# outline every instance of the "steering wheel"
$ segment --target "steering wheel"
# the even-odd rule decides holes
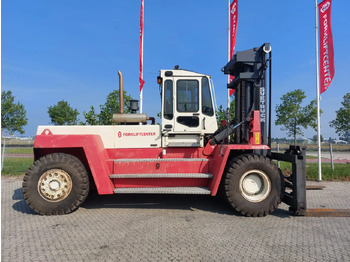
[[[210,107],[204,106],[202,108],[202,112],[204,113],[208,113],[208,114],[212,113],[212,109]]]

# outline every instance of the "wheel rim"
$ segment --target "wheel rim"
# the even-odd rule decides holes
[[[270,194],[271,190],[271,182],[268,176],[263,171],[259,170],[250,170],[246,172],[245,172],[241,178],[239,184],[241,193],[243,197],[247,200],[251,202],[260,202],[262,201]]]
[[[70,193],[72,188],[72,182],[71,178],[69,174],[63,170],[59,169],[52,169],[45,172],[40,178],[38,182],[38,190],[41,197],[46,200],[52,202],[57,202],[61,201],[67,197]]]

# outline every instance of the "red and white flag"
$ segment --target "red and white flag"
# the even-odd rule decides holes
[[[141,0],[141,6],[140,23],[140,58],[139,81],[140,93],[142,90],[143,86],[145,82],[143,79],[143,35],[144,17],[144,0]]]
[[[320,91],[321,95],[325,90],[327,90],[334,76],[334,54],[332,34],[331,23],[331,0],[325,0],[318,5],[319,22],[319,26],[320,50]]]
[[[238,22],[238,0],[235,0],[231,3],[230,8],[230,58],[231,60],[234,54],[236,39],[237,28]],[[234,92],[234,89],[230,89],[229,93],[230,97]],[[234,76],[230,76],[230,80],[231,82],[234,78]]]

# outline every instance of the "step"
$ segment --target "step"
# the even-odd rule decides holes
[[[166,145],[169,147],[199,147],[201,146],[200,143],[186,142],[170,142]]]
[[[148,173],[152,174],[157,173],[209,173],[209,160],[205,158],[141,158],[137,159],[118,159],[114,160],[113,167],[113,174],[139,174]]]
[[[129,162],[127,163],[136,162],[208,162],[209,160],[205,158],[140,158],[138,159],[117,159],[113,161],[116,163],[122,163]]]
[[[205,178],[209,179],[213,177],[213,175],[208,173],[145,173],[141,174],[113,174],[108,177],[116,179],[121,178],[136,178],[134,179],[141,178]]]
[[[114,193],[119,194],[192,194],[209,195],[212,193],[211,192],[208,188],[204,187],[148,187],[146,188],[116,188],[114,189]]]

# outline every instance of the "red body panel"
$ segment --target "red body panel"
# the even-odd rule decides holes
[[[208,173],[209,167],[208,169],[209,164],[208,161],[203,162],[203,161],[195,161],[187,162],[183,161],[173,162],[156,161],[152,162],[115,162],[114,167],[113,174],[137,173],[195,173]],[[159,160],[165,160],[164,158]]]
[[[260,145],[261,143],[261,127],[260,116],[260,112],[258,111],[253,111],[251,117],[249,132],[249,143],[252,145]]]
[[[45,154],[45,150],[48,152],[60,152],[59,149],[76,148],[82,148],[84,152],[93,177],[99,194],[113,194],[114,186],[112,182],[109,177],[111,170],[108,166],[109,157],[101,139],[98,135],[50,135],[37,135],[35,139],[34,148],[37,154],[41,156]],[[56,149],[54,151],[49,149]],[[42,152],[40,152],[40,148]]]
[[[265,145],[243,145],[229,144],[231,145],[216,146],[212,153],[213,155],[212,160],[208,163],[210,163],[209,168],[209,172],[214,175],[214,176],[210,182],[208,187],[211,191],[211,196],[215,196],[218,190],[223,173],[231,151],[234,151],[239,150],[243,152],[245,151],[258,150],[264,149],[268,151],[269,147]]]
[[[212,146],[208,143],[205,148],[165,148],[166,154],[162,154],[163,148],[135,149],[105,149],[102,141],[99,135],[53,135],[50,133],[44,135],[44,131],[42,135],[37,135],[34,143],[35,159],[49,153],[58,152],[68,153],[79,150],[85,155],[77,157],[86,158],[87,165],[90,169],[99,194],[112,194],[115,187],[164,187],[193,186],[208,187],[211,191],[211,195],[216,195],[229,155],[232,150],[242,150],[240,151],[259,149],[270,149],[264,145],[216,145]],[[115,174],[150,174],[152,173],[209,173],[213,175],[213,178],[140,178],[136,179],[132,178],[115,178],[111,179],[108,175]],[[151,161],[133,162],[132,159],[154,159]],[[176,159],[196,159],[193,161],[168,161],[168,159],[173,160]],[[113,160],[124,159],[123,161],[115,161]]]
[[[202,152],[203,148],[190,148],[165,148],[166,152],[165,156],[162,155],[163,148],[133,148],[131,149],[127,148],[107,149],[108,154],[111,159],[124,159],[131,158],[129,159],[142,158],[201,158],[205,157]]]

